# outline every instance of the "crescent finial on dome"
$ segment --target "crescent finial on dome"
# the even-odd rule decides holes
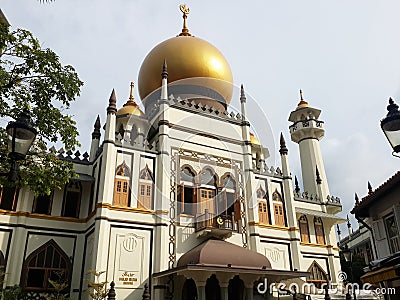
[[[183,25],[182,32],[178,35],[181,36],[192,36],[189,32],[188,28],[187,27],[187,17],[190,11],[189,7],[186,6],[186,4],[182,4],[178,7],[180,7],[180,10],[183,14]]]

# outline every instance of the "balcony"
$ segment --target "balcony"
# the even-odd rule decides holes
[[[231,236],[233,232],[238,232],[238,227],[237,223],[234,219],[234,215],[218,215],[211,213],[206,209],[204,214],[197,215],[195,223],[195,230],[198,238],[211,237],[221,238],[223,239],[227,238]]]

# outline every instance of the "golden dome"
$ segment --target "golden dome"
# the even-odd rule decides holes
[[[253,144],[257,145],[261,145],[261,141],[260,143],[259,139],[256,138],[253,133],[250,133],[250,142]]]
[[[134,87],[134,83],[132,81],[131,84],[130,96],[128,100],[123,106],[123,107],[118,110],[116,114],[117,118],[118,116],[133,115],[140,116],[144,116],[144,114],[141,110],[137,104],[134,100],[133,91]]]
[[[168,82],[173,86],[173,82],[184,79],[193,79],[192,81],[183,83],[180,82],[175,84],[194,85],[198,87],[204,87],[220,94],[224,104],[229,105],[232,95],[232,85],[233,79],[231,70],[227,61],[223,55],[218,49],[208,42],[202,39],[191,36],[186,27],[186,20],[187,14],[184,13],[184,28],[179,36],[168,39],[155,46],[148,54],[142,64],[139,73],[138,82],[139,94],[142,100],[154,91],[161,87],[161,75],[164,58],[168,66]],[[200,99],[202,95],[197,94]],[[197,98],[194,94],[192,98]],[[204,105],[206,102],[201,101]]]

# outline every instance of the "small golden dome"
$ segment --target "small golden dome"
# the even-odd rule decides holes
[[[118,110],[116,114],[117,118],[119,116],[129,115],[144,116],[144,114],[141,110],[137,104],[134,100],[133,92],[134,88],[134,84],[132,81],[131,84],[130,96],[128,100],[123,106],[123,107]]]
[[[303,108],[309,107],[308,101],[307,103],[303,98],[302,90],[300,90],[300,102],[299,102],[297,107],[296,110]]]
[[[253,144],[257,145],[261,145],[261,141],[260,143],[259,139],[256,138],[253,133],[250,133],[250,142]]]
[[[153,92],[161,87],[161,73],[164,60],[166,60],[168,67],[168,82],[174,85],[173,82],[184,79],[194,79],[190,83],[187,81],[181,84],[198,86],[213,90],[222,96],[223,100],[228,107],[232,96],[233,86],[233,76],[229,64],[221,52],[209,42],[191,35],[186,27],[185,23],[181,34],[175,37],[166,40],[157,45],[148,53],[141,66],[139,73],[138,82],[139,94],[142,100]],[[184,13],[184,21],[186,22],[187,13]],[[200,80],[202,78],[207,80]]]

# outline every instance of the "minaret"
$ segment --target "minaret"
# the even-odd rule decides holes
[[[324,135],[323,121],[318,120],[321,110],[311,107],[303,98],[302,92],[300,89],[300,101],[296,109],[290,113],[289,120],[294,123],[290,126],[291,140],[299,144],[299,145],[304,191],[305,191],[311,194],[317,194],[324,201],[329,194],[329,190],[323,161],[320,148],[319,141]],[[318,175],[316,171],[318,168]]]
[[[97,189],[98,189],[98,193],[95,205],[100,204],[98,203],[112,205],[113,201],[114,184],[117,150],[115,146],[116,111],[117,113],[116,103],[117,99],[113,88],[107,109],[107,115],[103,145],[103,149],[99,163],[101,164],[98,167],[99,172],[97,176],[100,180]],[[107,235],[103,232],[107,230],[103,222],[96,222],[95,226],[94,241],[94,247],[92,259],[92,265],[95,270],[104,270],[107,268],[106,261],[98,258],[105,257],[108,250],[104,246],[107,242]]]
[[[175,227],[176,213],[176,203],[174,203],[175,196],[170,192],[171,188],[171,158],[172,154],[169,135],[170,129],[169,119],[170,107],[168,99],[168,80],[167,63],[164,58],[161,75],[162,86],[161,91],[161,96],[158,102],[158,112],[155,117],[151,122],[153,125],[158,127],[158,152],[155,183],[156,185],[154,201],[154,209],[160,211],[169,211],[169,217],[171,221],[170,225]],[[153,268],[157,272],[167,269],[173,268],[176,261],[176,249],[171,247],[172,243],[169,243],[169,237],[168,230],[160,226],[155,229],[155,242],[158,246],[155,249],[155,256],[159,258],[155,263]],[[165,251],[165,249],[170,249],[171,252]]]
[[[283,180],[283,187],[285,198],[285,203],[287,215],[288,228],[297,228],[297,221],[295,209],[293,202],[294,196],[292,183],[292,179],[289,164],[288,155],[288,151],[284,137],[282,133],[280,135],[280,147],[279,152],[281,157],[281,161]],[[290,231],[292,255],[293,269],[300,269],[301,267],[299,258],[301,257],[300,252],[299,246],[297,241],[300,240],[300,233],[296,230]]]
[[[94,129],[92,133],[92,138],[90,154],[90,161],[93,161],[97,152],[98,148],[99,148],[101,133],[100,131],[101,127],[100,119],[99,115],[98,115],[94,125]]]

